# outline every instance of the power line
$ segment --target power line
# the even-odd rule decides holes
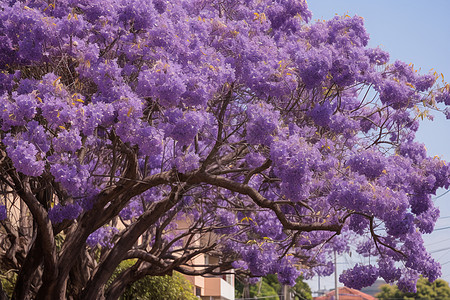
[[[435,200],[442,197],[448,193],[450,192],[450,190],[448,190],[442,194],[437,196],[432,199]]]
[[[446,229],[450,229],[450,226],[446,226],[448,227],[445,227],[434,229],[434,231],[445,230]]]
[[[450,252],[450,249],[447,251],[437,259],[439,261],[440,260]]]
[[[446,241],[450,240],[450,238],[446,238],[448,239],[441,240],[437,242],[429,243],[431,244],[427,244],[424,246],[428,247],[432,245],[438,244]]]
[[[450,250],[450,247],[445,247],[447,248],[437,249],[439,250],[430,251],[430,253],[434,253],[441,252],[446,250]]]

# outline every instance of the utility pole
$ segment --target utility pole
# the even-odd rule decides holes
[[[337,266],[337,260],[336,251],[334,251],[334,263],[335,271],[334,269],[335,273],[335,300],[339,300],[338,283]]]
[[[320,290],[321,292],[320,283],[320,275],[318,275],[318,293],[320,297]]]
[[[290,290],[290,286],[288,285],[283,285],[283,300],[291,300]]]

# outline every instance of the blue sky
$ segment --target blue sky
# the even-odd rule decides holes
[[[450,83],[450,19],[448,15],[450,8],[450,1],[444,0],[418,1],[404,0],[382,0],[373,1],[365,0],[309,0],[308,5],[313,14],[313,21],[319,19],[329,19],[337,15],[358,15],[364,18],[366,29],[370,36],[369,47],[379,47],[389,52],[391,56],[391,61],[401,60],[407,63],[413,63],[416,68],[420,68],[422,73],[427,73],[432,69],[444,75],[446,81]],[[425,144],[430,156],[438,155],[450,163],[450,120],[446,120],[443,115],[435,113],[434,121],[423,121],[416,138]],[[424,236],[425,244],[434,257],[442,264],[442,278],[450,283],[450,228],[435,231],[431,234]],[[441,211],[441,216],[435,228],[443,228],[450,227],[450,192],[444,195],[445,191],[441,190],[434,201]],[[347,256],[338,258],[338,273],[356,263],[368,263],[355,256],[351,257]],[[334,288],[334,275],[321,279],[321,288]],[[313,291],[317,290],[318,284],[316,279],[308,282]]]

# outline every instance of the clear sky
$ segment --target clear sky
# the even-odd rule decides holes
[[[374,48],[378,46],[390,53],[392,61],[401,60],[407,63],[412,63],[425,74],[432,68],[445,76],[445,81],[450,82],[450,18],[448,14],[450,10],[450,0],[432,0],[428,1],[410,0],[379,0],[375,1],[363,0],[309,0],[308,5],[313,14],[313,21],[319,19],[329,19],[337,15],[358,15],[364,18],[366,29],[370,36],[369,46]],[[450,283],[450,192],[444,195],[445,191],[440,190],[434,201],[441,211],[441,216],[435,228],[440,229],[424,237],[426,247],[442,265],[442,278]],[[450,120],[446,120],[443,115],[435,113],[435,118],[433,122],[429,121],[423,122],[416,138],[425,144],[430,156],[439,155],[450,163]],[[347,268],[351,267],[356,263],[369,263],[354,255],[338,258],[338,273]],[[320,279],[321,287],[329,289],[334,288],[334,275]],[[313,291],[317,290],[318,284],[317,279],[308,282]]]

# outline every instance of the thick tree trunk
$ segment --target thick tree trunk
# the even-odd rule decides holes
[[[82,299],[97,299],[100,292],[103,288],[108,280],[111,276],[120,262],[124,259],[128,250],[131,249],[134,244],[141,235],[152,225],[157,222],[159,218],[169,211],[176,203],[180,195],[176,191],[172,191],[169,197],[160,202],[154,203],[152,205],[139,219],[128,228],[105,259],[100,265],[93,278],[88,283],[82,295]]]
[[[48,295],[51,295],[51,288],[58,277],[57,260],[57,251],[52,226],[45,208],[38,200],[33,193],[30,184],[30,177],[21,177],[16,173],[12,173],[11,176],[16,186],[17,193],[26,204],[32,215],[37,225],[37,230],[38,232],[44,265],[44,269],[42,281],[43,282],[36,299],[50,299]]]
[[[77,259],[77,262],[73,268],[70,272],[69,279],[70,284],[68,288],[70,289],[70,294],[74,299],[78,299],[82,291],[89,279],[92,274],[92,271],[95,266],[93,262],[92,262],[86,249],[85,249]]]
[[[32,293],[30,289],[33,277],[36,271],[42,263],[42,249],[40,245],[40,239],[38,235],[35,241],[28,253],[19,273],[13,294],[13,300],[24,300],[28,296]]]
[[[1,281],[0,282],[0,300],[8,300],[8,297],[6,293],[3,289],[3,287]]]
[[[135,267],[134,266],[122,272],[114,281],[108,289],[106,293],[106,300],[114,300],[119,299],[119,298],[124,292],[127,287],[134,282],[140,278],[136,279]]]

